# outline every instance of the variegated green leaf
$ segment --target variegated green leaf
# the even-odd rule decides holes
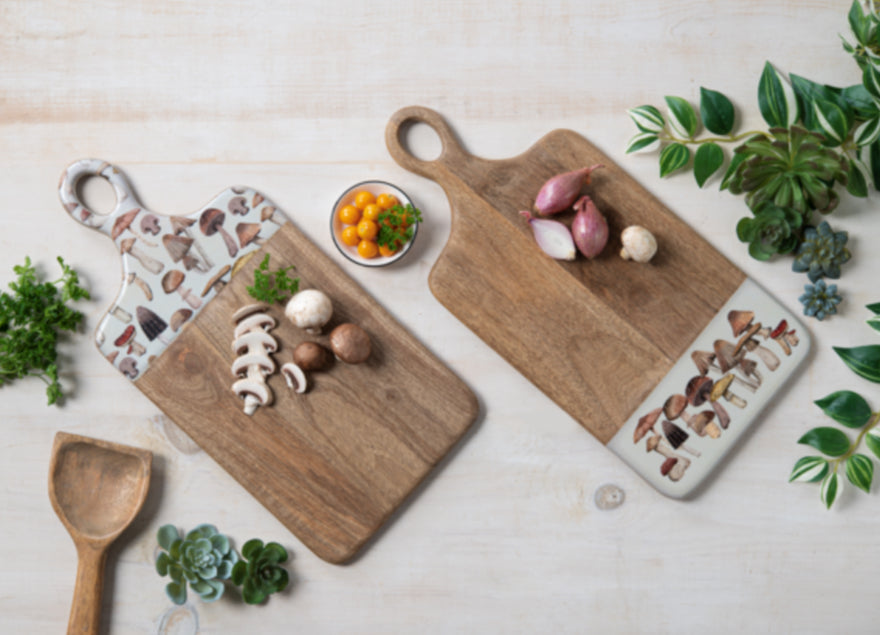
[[[827,459],[817,456],[805,456],[798,460],[793,468],[788,482],[815,482],[824,478],[827,473],[829,468]]]
[[[873,21],[864,13],[858,0],[854,0],[849,11],[848,18],[850,28],[858,43],[867,48],[873,33]]]
[[[854,141],[857,146],[863,146],[872,143],[880,137],[880,116],[861,122],[854,132]]]
[[[850,348],[838,347],[833,347],[833,349],[841,358],[848,367],[860,376],[868,380],[876,383],[880,383],[880,346],[876,344]]]
[[[849,193],[856,197],[865,198],[868,194],[867,173],[867,168],[860,160],[849,159],[849,169],[847,175],[847,181],[846,188]]]
[[[847,119],[845,114],[841,108],[832,102],[820,99],[813,102],[813,111],[815,119],[822,131],[826,136],[839,144],[847,137],[848,131]]]
[[[698,119],[695,110],[688,101],[680,97],[672,96],[666,96],[665,99],[668,107],[669,121],[674,130],[681,136],[689,139],[693,138],[697,131],[698,123]]]
[[[880,138],[868,145],[863,146],[859,148],[859,158],[863,164],[867,167],[871,181],[875,188],[880,191]]]
[[[627,112],[639,129],[644,132],[659,132],[665,127],[665,121],[662,114],[656,107],[649,105],[645,105],[627,110]]]
[[[870,94],[876,99],[880,100],[880,70],[873,64],[868,63],[863,72],[863,84]]]
[[[661,151],[660,158],[660,174],[661,178],[673,172],[686,166],[690,157],[690,150],[682,144],[678,143],[673,143],[668,145]]]
[[[773,67],[770,63],[766,62],[759,82],[758,95],[759,108],[764,119],[770,127],[789,127],[797,121],[798,112],[796,95],[792,87]]]
[[[827,475],[822,482],[820,493],[820,496],[827,509],[830,509],[834,502],[842,487],[842,482],[835,471]]]
[[[868,431],[864,438],[866,447],[880,460],[880,430],[876,427]]]
[[[847,478],[852,484],[866,492],[869,492],[873,477],[874,465],[870,458],[862,454],[854,454],[846,460],[846,474]]]
[[[880,315],[875,315],[867,320],[867,324],[872,328],[880,332]]]
[[[658,149],[660,142],[657,134],[653,132],[641,132],[630,139],[629,143],[626,149],[626,153],[642,152],[646,152]]]

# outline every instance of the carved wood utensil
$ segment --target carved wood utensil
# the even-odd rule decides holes
[[[95,634],[99,631],[105,563],[108,547],[136,517],[145,500],[150,480],[152,453],[145,450],[58,431],[53,446],[49,478],[49,496],[53,507],[75,543],[78,555],[78,564],[74,595],[68,626],[68,634]]]

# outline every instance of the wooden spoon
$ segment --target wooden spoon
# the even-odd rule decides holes
[[[97,634],[101,615],[104,566],[108,547],[133,520],[143,505],[149,487],[152,453],[145,450],[58,431],[55,437],[49,473],[49,495],[53,507],[74,541],[78,555],[78,567],[73,601],[68,626],[68,634],[77,633]]]

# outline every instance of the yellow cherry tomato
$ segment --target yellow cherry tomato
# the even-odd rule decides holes
[[[380,193],[375,202],[383,209],[389,209],[394,206],[398,204],[398,199],[394,195],[386,193]]]
[[[362,210],[368,205],[375,202],[375,196],[370,192],[365,190],[361,190],[356,193],[354,197],[354,205],[357,209]]]
[[[364,258],[371,258],[375,257],[378,253],[378,248],[376,243],[371,240],[361,240],[358,244],[357,250],[359,255]]]
[[[362,239],[371,241],[375,239],[378,233],[378,227],[376,223],[370,220],[361,220],[357,226],[357,234]]]
[[[341,235],[341,239],[344,244],[350,246],[356,246],[360,243],[360,238],[357,231],[357,227],[354,225],[349,225],[342,230]]]
[[[387,257],[392,255],[398,251],[396,247],[392,248],[388,246],[383,244],[378,246],[378,250],[380,255]]]
[[[362,218],[366,220],[377,221],[379,215],[383,210],[379,205],[375,203],[367,204],[363,209]]]
[[[354,206],[349,204],[342,207],[339,212],[339,219],[343,224],[354,225],[358,223],[361,217],[361,213],[359,209]]]

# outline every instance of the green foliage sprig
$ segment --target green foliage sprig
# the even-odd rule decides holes
[[[164,525],[158,530],[157,539],[161,550],[156,560],[156,569],[160,576],[170,575],[172,581],[166,585],[166,594],[175,604],[183,605],[187,597],[187,585],[207,603],[221,599],[228,584],[242,588],[242,596],[247,604],[262,604],[271,594],[284,590],[288,584],[289,578],[288,572],[281,566],[288,558],[287,551],[277,543],[271,542],[266,545],[259,539],[252,539],[245,543],[242,551],[244,561],[232,545],[228,537],[219,533],[213,525],[203,523],[183,536],[174,525]]]
[[[46,392],[49,405],[59,403],[64,396],[59,378],[57,344],[62,331],[75,331],[84,318],[82,313],[69,307],[67,303],[90,298],[89,294],[79,283],[79,275],[58,256],[57,260],[62,270],[62,277],[50,282],[43,282],[28,256],[23,264],[13,267],[18,280],[9,284],[10,292],[0,293],[0,387],[14,380],[30,376],[41,378],[47,385]]]
[[[796,271],[804,271],[804,255],[798,251],[809,231],[815,228],[814,213],[829,214],[839,205],[841,187],[854,197],[867,197],[869,184],[880,191],[880,15],[872,0],[865,12],[858,0],[853,1],[848,16],[854,44],[844,39],[844,49],[853,56],[861,71],[862,82],[844,88],[821,84],[791,73],[787,79],[767,61],[758,82],[757,105],[768,129],[735,133],[736,111],[730,99],[718,91],[701,87],[698,111],[684,97],[666,96],[666,116],[654,105],[644,105],[627,111],[639,130],[627,146],[626,153],[659,149],[660,177],[691,167],[699,188],[727,164],[720,181],[720,189],[743,195],[751,213],[737,224],[737,237],[749,245],[749,255],[765,261],[779,254],[798,254],[800,262]],[[826,278],[839,277],[839,266],[849,258],[842,251],[824,268]]]
[[[420,210],[409,204],[402,206],[398,204],[380,213],[378,217],[379,231],[376,244],[396,250],[408,242],[413,236],[415,224],[423,221]]]
[[[267,253],[262,261],[254,271],[254,284],[245,288],[254,299],[271,304],[276,303],[284,303],[299,290],[299,278],[291,278],[287,272],[296,268],[292,266],[279,268],[274,271],[269,271],[270,254]]]
[[[820,496],[827,509],[831,507],[842,488],[844,481],[838,472],[842,465],[846,479],[862,491],[869,492],[873,477],[874,465],[870,457],[858,451],[863,444],[876,458],[880,458],[880,411],[873,411],[865,398],[856,392],[842,389],[814,402],[827,416],[845,428],[859,431],[856,440],[852,442],[845,431],[831,426],[816,427],[810,430],[800,438],[798,442],[813,447],[825,456],[804,456],[797,461],[788,481],[821,482]],[[875,383],[880,383],[880,345],[867,345],[851,348],[834,347],[835,351],[849,368],[859,376]],[[880,317],[880,302],[867,306],[875,315],[867,321],[875,330]]]

